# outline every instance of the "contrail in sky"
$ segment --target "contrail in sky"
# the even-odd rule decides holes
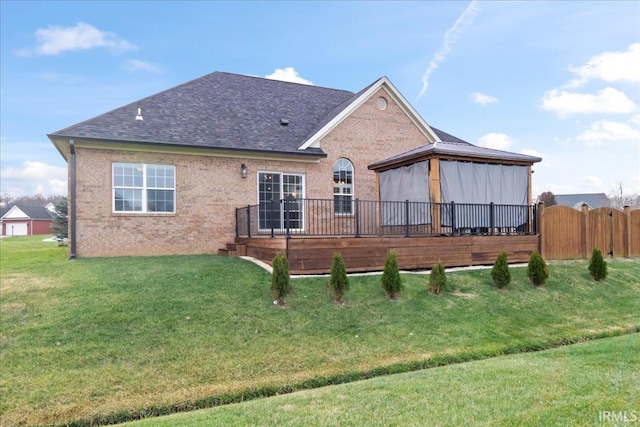
[[[431,74],[438,68],[438,64],[442,62],[450,51],[452,46],[458,39],[461,34],[466,28],[472,24],[475,18],[480,13],[480,6],[478,0],[472,0],[462,14],[461,14],[452,27],[448,29],[444,36],[444,40],[441,47],[431,60],[427,69],[422,78],[422,83],[423,85],[418,97],[419,98],[425,93],[428,87],[428,82]]]

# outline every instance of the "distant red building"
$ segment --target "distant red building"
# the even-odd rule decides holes
[[[25,236],[45,234],[53,234],[51,227],[53,221],[51,211],[46,207],[24,206],[12,205],[2,209],[2,215],[0,219],[2,226],[2,236]]]

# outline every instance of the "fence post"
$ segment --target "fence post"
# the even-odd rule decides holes
[[[246,210],[247,208],[247,231],[248,237],[251,237],[251,226],[250,209],[250,205],[247,205]]]
[[[361,237],[360,230],[360,224],[359,205],[359,200],[357,197],[355,200],[355,210],[356,232],[355,237]]]
[[[452,201],[450,202],[451,206],[451,221],[452,231],[452,235],[456,235],[457,233],[456,229],[455,212],[455,205],[454,201]]]
[[[582,215],[581,220],[581,242],[582,258],[586,259],[590,258],[589,252],[589,248],[591,243],[590,235],[588,227],[589,225],[589,209],[588,204],[584,203],[581,208]]]
[[[538,251],[543,258],[546,258],[546,250],[544,219],[544,210],[545,206],[543,201],[539,201],[536,213],[537,217],[536,221],[537,223],[537,229],[539,240],[539,244]]]
[[[405,237],[409,237],[410,236],[409,223],[409,200],[406,200],[405,203]]]
[[[624,206],[623,210],[625,215],[625,226],[623,232],[623,257],[627,258],[631,258],[631,210],[629,206]]]
[[[493,233],[495,221],[494,220],[494,203],[492,202],[490,202],[489,206],[490,212],[490,216],[489,214],[490,220],[490,234],[492,235],[495,233]]]

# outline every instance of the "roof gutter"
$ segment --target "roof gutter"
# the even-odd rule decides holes
[[[76,259],[76,162],[75,143],[73,139],[69,139],[70,156],[69,163],[70,173],[69,194],[70,208],[71,206],[70,212],[69,225],[68,223],[70,238],[70,250],[69,259],[72,260]]]

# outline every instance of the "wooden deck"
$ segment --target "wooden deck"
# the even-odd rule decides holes
[[[237,237],[233,248],[238,255],[247,255],[261,260],[270,264],[276,253],[283,252],[287,255],[290,266],[290,274],[320,274],[329,272],[334,252],[341,252],[349,272],[383,271],[387,251],[394,251],[398,257],[399,268],[409,270],[430,269],[439,261],[446,267],[484,265],[492,265],[500,252],[506,251],[509,262],[527,262],[533,250],[539,250],[539,237],[535,235],[464,235],[462,236],[410,237],[391,236],[379,237],[347,237],[343,236],[327,237],[294,236],[290,238],[280,237]]]

